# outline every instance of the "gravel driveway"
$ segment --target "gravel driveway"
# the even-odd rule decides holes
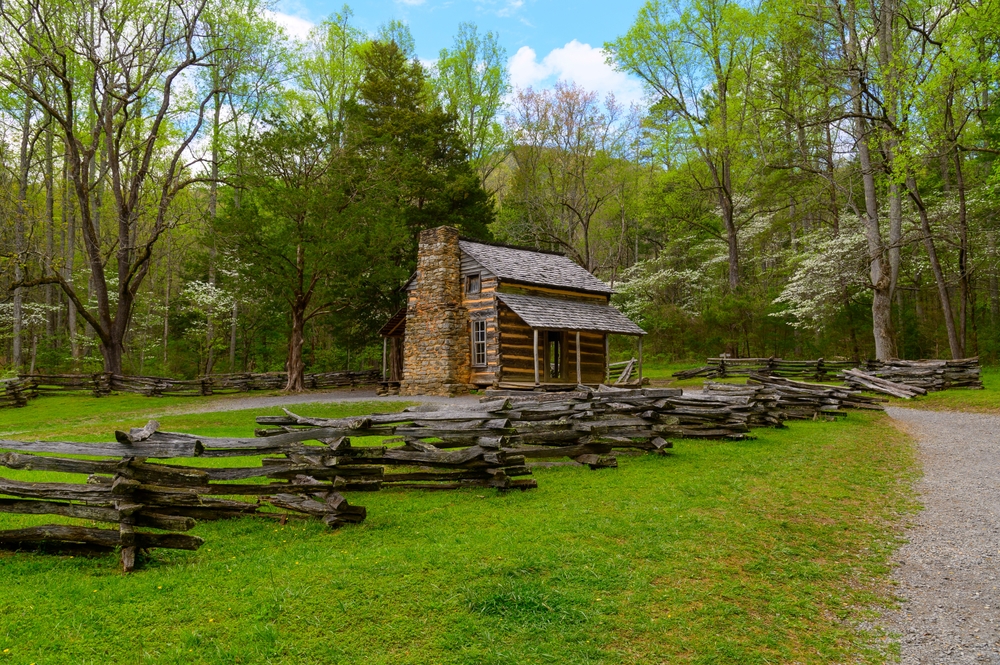
[[[897,595],[905,600],[899,610],[885,615],[887,629],[900,635],[902,664],[941,664],[988,663],[1000,665],[1000,483],[1000,417],[952,412],[935,412],[901,408],[887,408],[889,415],[917,438],[925,476],[917,485],[923,507],[906,535],[909,542],[898,551],[893,578],[898,582]]]

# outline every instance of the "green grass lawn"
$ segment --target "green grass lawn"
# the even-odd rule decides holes
[[[687,362],[685,363],[672,363],[668,364],[652,363],[648,365],[644,364],[643,373],[644,378],[649,378],[652,385],[664,387],[692,389],[700,389],[707,378],[703,376],[686,379],[677,379],[672,376],[677,371],[703,367],[706,362]],[[716,378],[710,380],[725,383],[746,383],[747,376]]]
[[[254,518],[199,524],[191,533],[207,540],[199,552],[155,550],[140,570],[124,576],[114,555],[92,558],[0,552],[0,665],[8,663],[637,663],[775,663],[884,662],[876,637],[858,628],[882,602],[890,602],[887,558],[897,544],[900,519],[914,507],[909,487],[915,472],[913,444],[881,414],[852,413],[843,422],[794,422],[785,430],[756,430],[757,440],[742,442],[677,441],[672,456],[622,457],[619,469],[556,468],[535,470],[538,490],[505,494],[492,490],[440,492],[390,491],[348,495],[349,501],[368,507],[367,522],[331,532],[318,523],[291,519],[286,526]],[[51,398],[22,409],[0,410],[0,428],[22,438],[63,437],[108,439],[108,430],[142,424],[146,415],[132,398],[97,399],[89,408]],[[277,409],[162,417],[164,428],[206,434],[249,435],[254,427],[252,416]],[[296,406],[296,412],[323,415],[370,412],[371,404]],[[0,515],[0,528],[16,528],[39,518]]]
[[[114,430],[144,425],[151,418],[157,418],[163,431],[188,431],[197,427],[197,433],[207,436],[239,435],[253,437],[255,415],[280,415],[284,412],[278,407],[179,415],[170,413],[189,407],[203,407],[228,397],[176,397],[154,398],[123,394],[110,397],[69,396],[43,397],[30,401],[27,407],[0,409],[0,438],[23,440],[35,439],[89,441],[112,441]],[[335,417],[376,412],[396,412],[408,405],[404,402],[357,402],[353,403],[314,403],[288,405],[292,411],[313,416]]]

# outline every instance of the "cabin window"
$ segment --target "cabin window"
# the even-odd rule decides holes
[[[468,275],[466,278],[466,294],[477,294],[481,292],[481,277],[479,273],[474,275]]]
[[[472,362],[473,366],[486,366],[487,362],[486,357],[486,320],[474,320],[472,323]]]
[[[547,341],[547,357],[549,368],[549,378],[556,379],[562,378],[563,368],[563,356],[562,333],[550,331],[546,333]]]

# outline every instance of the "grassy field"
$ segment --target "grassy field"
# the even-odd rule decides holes
[[[368,507],[367,522],[332,532],[313,522],[291,521],[285,527],[251,518],[199,525],[191,532],[207,541],[198,553],[155,550],[142,569],[123,576],[113,555],[94,558],[0,552],[0,663],[655,663],[782,663],[883,662],[876,638],[857,627],[889,596],[887,558],[897,543],[899,520],[914,507],[908,485],[916,470],[911,442],[882,415],[852,413],[843,423],[800,422],[782,430],[759,430],[753,442],[678,442],[672,456],[622,457],[619,469],[592,471],[579,467],[535,470],[539,489],[509,494],[480,490],[433,493],[394,491],[348,495],[349,501]],[[150,410],[178,405],[119,396],[83,404],[40,399],[25,409],[0,411],[0,429],[7,438],[69,437],[107,440],[109,430],[142,424]],[[161,417],[164,428],[210,434],[249,435],[257,411]],[[296,407],[302,413],[332,415],[369,412],[373,405]],[[0,529],[21,526],[30,518],[0,515]]]
[[[30,401],[28,407],[0,409],[0,439],[57,439],[68,437],[81,441],[110,441],[114,430],[143,425],[150,417],[159,420],[163,430],[180,430],[191,427],[199,428],[198,433],[207,436],[223,435],[239,429],[248,436],[253,436],[254,415],[283,414],[280,408],[262,408],[243,411],[224,411],[184,415],[176,414],[185,410],[201,409],[233,399],[233,396],[152,398],[136,395],[121,394],[111,397],[67,396],[41,397]],[[361,413],[401,410],[407,404],[399,402],[356,402],[346,403],[290,405],[291,409],[318,416],[337,417]],[[266,396],[273,393],[262,392],[253,396]]]

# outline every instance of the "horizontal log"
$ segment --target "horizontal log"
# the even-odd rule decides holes
[[[111,530],[62,525],[45,525],[21,529],[0,531],[0,544],[16,546],[31,543],[50,542],[87,544],[105,547],[115,547],[121,545],[121,534],[119,530]],[[205,542],[200,537],[171,533],[164,534],[135,532],[135,546],[143,548],[160,548],[196,550]]]
[[[580,455],[590,454],[601,455],[609,453],[613,450],[612,445],[601,443],[588,443],[569,446],[536,446],[522,445],[506,448],[505,452],[522,456],[527,459],[540,459],[560,457],[576,457]]]
[[[75,504],[23,499],[0,499],[0,512],[19,514],[41,515],[45,514],[112,523],[122,522],[122,512],[113,508]],[[185,531],[195,527],[195,520],[189,517],[185,517],[145,512],[141,508],[128,517],[136,526],[140,526],[175,531]]]
[[[17,481],[4,478],[0,478],[0,494],[23,498],[57,500],[69,500],[84,501],[101,505],[109,505],[113,498],[112,489],[110,482],[106,485],[96,485],[73,483],[38,483]]]
[[[202,454],[204,447],[197,439],[165,443],[149,441],[136,444],[108,443],[47,442],[41,441],[30,442],[6,440],[0,440],[0,449],[31,453],[44,453],[112,457],[172,458],[177,457],[195,457]]]
[[[15,453],[2,453],[0,457],[0,466],[15,469],[87,474],[120,474],[126,477],[147,482],[154,481],[160,484],[179,485],[204,485],[209,481],[209,475],[206,470],[168,465],[147,463],[130,457],[120,461],[88,460],[38,456]]]

